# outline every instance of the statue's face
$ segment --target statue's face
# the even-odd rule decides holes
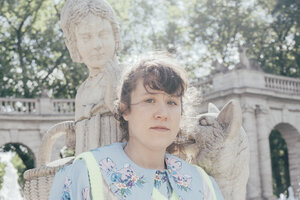
[[[82,62],[87,65],[90,70],[103,68],[107,62],[109,60],[113,58],[115,50],[115,43],[113,30],[111,25],[109,21],[103,18],[90,14],[85,17],[82,20],[76,27],[75,30],[76,39],[78,51],[82,59]]]

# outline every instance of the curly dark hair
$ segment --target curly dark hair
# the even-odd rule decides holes
[[[118,99],[115,105],[115,117],[120,123],[120,128],[123,134],[122,140],[129,141],[128,123],[123,117],[124,112],[130,112],[131,98],[131,94],[136,88],[137,81],[142,78],[143,82],[143,86],[148,93],[148,89],[164,91],[168,94],[179,97],[181,97],[181,102],[184,94],[187,88],[187,77],[185,71],[176,60],[169,55],[165,53],[156,53],[149,56],[143,57],[139,59],[136,63],[129,67],[128,67],[123,76],[121,87],[119,88],[119,92]],[[123,109],[120,105],[121,103],[126,106]],[[183,112],[182,106],[181,108],[182,112]]]

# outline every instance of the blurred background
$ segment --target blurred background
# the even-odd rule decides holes
[[[155,50],[165,50],[175,55],[188,71],[190,84],[198,88],[205,102],[212,101],[220,108],[229,98],[239,98],[244,112],[244,125],[247,133],[255,135],[254,139],[250,139],[252,157],[250,161],[258,166],[250,172],[256,173],[250,181],[255,187],[249,184],[247,199],[278,198],[283,194],[289,197],[288,187],[293,186],[295,198],[300,198],[300,167],[299,146],[300,95],[300,0],[107,0],[113,7],[120,23],[124,48],[118,56],[121,63],[130,63],[137,54]],[[59,20],[60,12],[65,0],[0,0],[0,152],[0,199],[8,199],[10,189],[18,190],[24,186],[23,172],[34,167],[41,138],[50,126],[58,122],[74,119],[74,101],[77,87],[88,77],[88,70],[84,65],[73,63],[65,44]],[[67,156],[73,153],[63,148],[64,137],[58,143],[52,155],[54,159]],[[262,164],[265,155],[269,164]],[[22,199],[21,192],[13,199]],[[260,113],[264,114],[264,122],[256,120],[262,119]],[[265,180],[256,178],[271,175]],[[282,136],[285,131],[293,136]],[[261,138],[262,132],[266,132],[266,137]],[[13,174],[18,174],[13,182]],[[265,128],[261,123],[269,124]],[[205,106],[199,109],[205,111]],[[271,186],[265,186],[269,181]],[[253,125],[258,128],[252,130]]]

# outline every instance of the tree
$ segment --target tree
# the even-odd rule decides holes
[[[121,63],[128,63],[132,62],[132,56],[152,50],[165,50],[173,53],[186,68],[189,73],[191,81],[207,74],[212,68],[212,64],[216,59],[227,67],[232,68],[239,62],[238,47],[246,45],[248,49],[248,56],[258,61],[265,72],[300,78],[300,30],[299,26],[300,12],[300,2],[296,0],[257,0],[253,1],[241,0],[165,0],[161,1],[151,0],[108,0],[116,11],[121,26],[124,48],[119,55]],[[29,97],[41,96],[42,88],[48,89],[52,97],[75,98],[76,88],[86,79],[88,71],[86,67],[72,62],[63,40],[63,35],[59,25],[59,20],[61,8],[65,1],[39,0],[20,1],[14,0],[0,0],[0,96]]]
[[[64,2],[57,4],[50,0],[13,1],[3,0],[0,3],[0,20],[2,25],[0,27],[1,31],[0,38],[0,75],[1,85],[0,96],[9,96],[30,98],[39,96],[42,92],[42,88],[47,88],[54,97],[74,97],[76,92],[76,88],[80,82],[84,80],[87,74],[87,70],[82,66],[74,64],[71,60],[63,40],[63,36],[58,24],[60,10]]]
[[[260,1],[261,5],[267,10],[272,19],[268,27],[268,32],[270,32],[271,38],[270,40],[266,40],[264,45],[262,57],[261,61],[264,68],[267,72],[286,76],[295,77],[300,77],[300,58],[299,60],[300,52],[300,2],[296,0],[285,0],[283,1],[277,0],[275,4],[268,2]]]
[[[0,191],[2,189],[3,177],[5,173],[6,164],[5,163],[1,163],[0,161]]]
[[[269,137],[270,146],[271,158],[272,169],[273,187],[274,194],[275,194],[278,198],[281,193],[287,193],[287,190],[290,185],[289,165],[288,156],[288,152],[287,145],[285,141],[282,137],[280,132],[276,130],[272,130],[272,131]]]
[[[280,1],[281,0],[273,1],[257,0],[252,4],[244,0],[195,0],[192,13],[190,12],[191,39],[196,43],[200,43],[204,44],[208,50],[202,60],[207,61],[211,64],[216,59],[228,67],[233,67],[238,61],[237,53],[240,46],[246,45],[249,48],[248,55],[259,62],[263,70],[269,73],[277,74],[287,76],[300,77],[299,52],[299,39],[300,35],[299,28],[299,14],[300,12],[299,1],[294,0]]]
[[[26,170],[34,168],[34,156],[33,154],[28,148],[21,144],[15,143],[9,143],[0,148],[0,152],[15,152],[16,154],[11,160],[12,163],[17,170],[18,172],[19,177],[18,181],[21,186],[23,187],[25,183],[25,180],[23,175]],[[3,177],[4,173],[4,171],[2,175]],[[1,176],[0,174],[0,178],[2,178]],[[0,182],[1,184],[1,179]]]

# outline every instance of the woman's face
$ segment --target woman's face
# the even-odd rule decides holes
[[[143,79],[139,79],[137,82],[136,88],[131,94],[131,101],[130,110],[123,115],[124,119],[128,122],[129,140],[131,144],[137,144],[152,150],[158,150],[165,149],[175,140],[176,136],[179,131],[179,126],[181,118],[181,97],[170,96],[170,95],[162,91],[154,90],[147,88],[150,93],[146,91],[143,85]]]

